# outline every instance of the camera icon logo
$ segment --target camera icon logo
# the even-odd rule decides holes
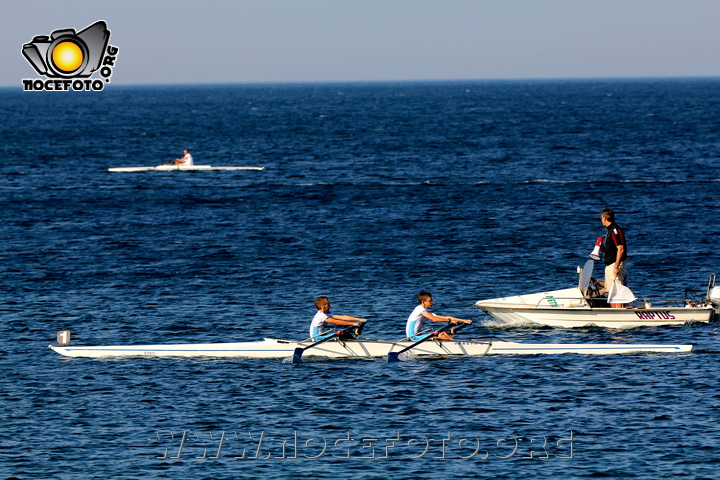
[[[42,35],[34,37],[31,42],[23,45],[22,50],[23,55],[34,69],[41,75],[51,78],[84,78],[89,77],[100,68],[104,53],[109,41],[110,33],[104,21],[99,21],[78,32],[71,28],[55,30],[50,36]]]

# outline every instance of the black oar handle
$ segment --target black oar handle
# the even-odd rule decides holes
[[[449,322],[448,324],[434,332],[436,337],[439,333],[449,330],[454,334],[455,332],[466,325],[469,325],[466,323],[455,323]],[[425,339],[424,339],[420,341],[425,341]]]
[[[469,324],[465,323],[460,323],[462,324],[454,324],[450,329],[452,335],[460,329]]]

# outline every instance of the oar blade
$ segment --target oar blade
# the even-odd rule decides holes
[[[301,363],[302,361],[302,357],[304,350],[304,348],[300,347],[294,348],[294,352],[292,358],[292,362],[290,363]]]
[[[400,352],[389,352],[387,356],[387,363],[391,363],[398,362],[401,360],[399,358]]]

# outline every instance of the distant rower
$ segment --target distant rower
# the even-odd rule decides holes
[[[184,153],[184,157],[176,159],[171,163],[173,163],[180,166],[192,166],[194,165],[193,160],[193,158],[188,149],[186,149],[182,152]]]

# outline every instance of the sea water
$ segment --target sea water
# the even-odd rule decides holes
[[[0,432],[0,478],[123,479],[172,478],[355,478],[360,479],[455,478],[717,478],[720,470],[719,325],[715,324],[616,330],[505,326],[472,306],[477,300],[572,287],[597,238],[605,233],[599,218],[602,207],[613,207],[628,239],[630,286],[639,298],[705,297],[709,275],[720,272],[720,80],[553,81],[113,87],[97,93],[0,91],[0,307],[4,327],[0,342]],[[474,320],[461,337],[539,343],[632,343],[695,344],[695,352],[687,355],[547,355],[417,359],[390,364],[377,360],[308,361],[297,366],[278,360],[208,359],[70,359],[48,350],[59,330],[71,330],[71,345],[237,342],[266,338],[306,339],[317,295],[329,295],[334,313],[368,318],[365,337],[399,339],[421,289],[434,294],[434,312]],[[263,171],[109,173],[109,167],[156,165],[182,156],[185,148],[201,165],[266,167]]]

